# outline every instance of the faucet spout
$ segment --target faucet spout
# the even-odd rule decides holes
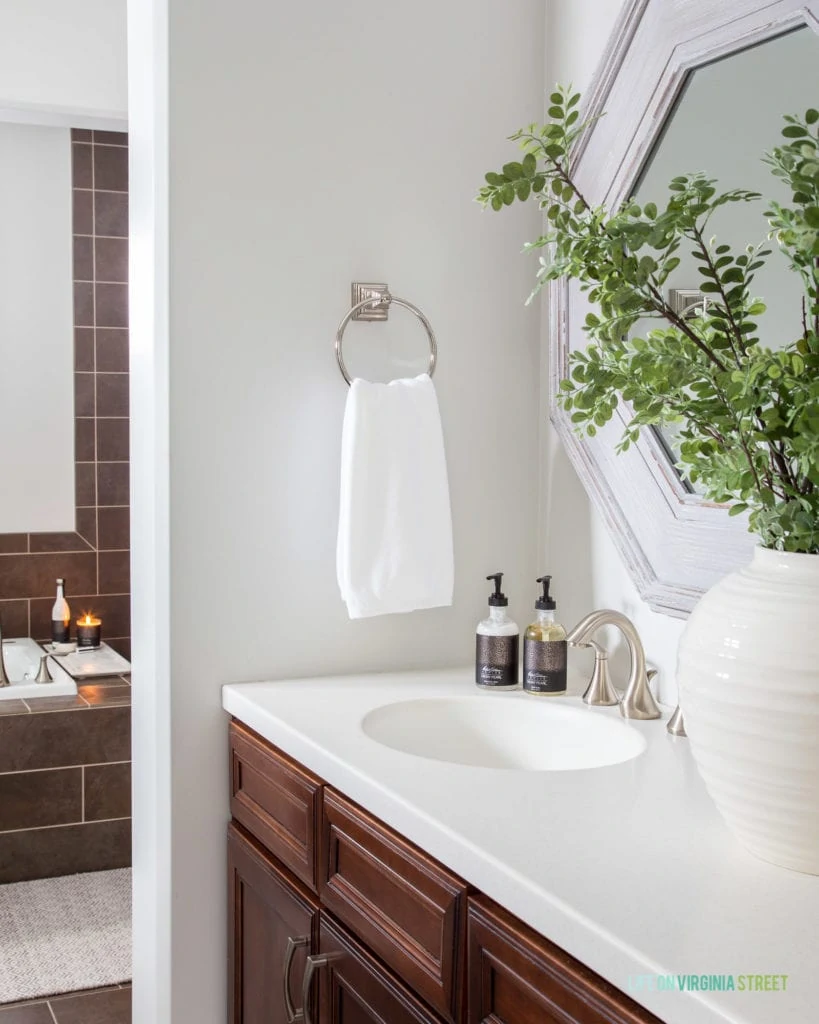
[[[625,693],[619,708],[623,717],[641,720],[654,719],[662,716],[649,687],[643,645],[633,624],[625,615],[613,609],[602,609],[591,613],[578,623],[567,635],[567,642],[574,646],[587,646],[595,632],[604,625],[612,625],[618,628],[624,636],[629,650],[631,662],[630,671]]]

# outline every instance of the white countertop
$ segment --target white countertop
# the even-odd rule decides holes
[[[402,699],[477,694],[471,668],[239,684],[223,687],[223,708],[381,819],[669,1024],[812,1024],[819,1019],[816,979],[819,966],[819,879],[773,867],[749,855],[728,832],[708,796],[692,761],[687,740],[669,737],[662,721],[628,723],[646,737],[647,749],[637,758],[614,766],[578,771],[534,772],[467,767],[403,754],[371,740],[360,727],[363,716],[375,707]],[[647,976],[690,975],[787,975],[786,991],[651,991]],[[593,715],[619,716],[617,709],[587,708],[576,696],[557,698]],[[491,695],[492,700],[532,702],[533,698],[518,691]]]

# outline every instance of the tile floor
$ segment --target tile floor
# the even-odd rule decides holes
[[[34,1000],[16,1004],[0,1005],[0,1024],[131,1024],[131,985],[126,985],[55,996],[45,1000]]]

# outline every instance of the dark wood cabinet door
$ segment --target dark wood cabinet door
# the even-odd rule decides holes
[[[320,899],[323,904],[450,1024],[461,1020],[466,898],[466,883],[363,809],[328,787],[323,796],[320,866]]]
[[[318,904],[307,890],[273,861],[253,838],[238,825],[230,824],[228,832],[229,915],[228,932],[229,954],[229,1024],[292,1024],[287,1005],[288,998],[294,1011],[301,1009],[302,983],[307,956],[316,951],[318,936]]]
[[[663,1024],[660,1020],[575,959],[530,929],[517,919],[484,896],[469,897],[468,922],[468,981],[467,1024]]]
[[[304,995],[308,1002],[306,1024],[442,1024],[441,1020],[342,926],[322,911],[319,944],[320,953],[311,992]]]

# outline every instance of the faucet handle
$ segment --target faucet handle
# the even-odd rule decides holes
[[[582,697],[583,701],[591,706],[614,706],[620,703],[620,697],[611,682],[608,670],[608,651],[593,640],[583,644],[575,644],[575,646],[592,647],[595,652],[595,665],[590,681]]]
[[[629,687],[629,700],[621,703],[621,712],[624,717],[640,720],[653,720],[661,717],[661,713],[649,685],[650,680],[656,674],[656,670],[649,670],[648,672],[643,669],[642,673],[633,674],[633,679]]]

